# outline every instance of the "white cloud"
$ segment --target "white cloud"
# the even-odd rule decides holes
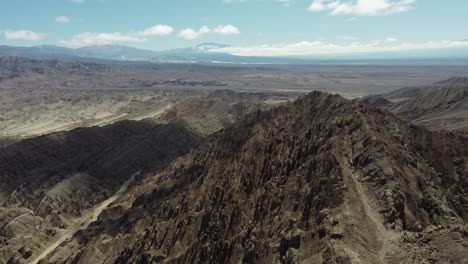
[[[148,28],[142,31],[138,32],[137,31],[137,35],[142,36],[163,36],[172,34],[174,30],[171,26],[165,25],[155,25],[153,26]]]
[[[156,36],[165,36],[170,35],[174,32],[174,28],[168,25],[158,24],[142,30],[124,33],[120,32],[113,32],[109,33],[103,32],[86,32],[74,35],[69,40],[61,40],[59,43],[63,45],[76,47],[80,46],[95,45],[104,45],[116,43],[133,42],[142,42],[147,41],[148,38]],[[229,24],[227,25],[219,25],[213,31],[207,26],[203,26],[197,30],[190,28],[183,29],[178,34],[179,37],[187,39],[197,39],[204,35],[212,32],[216,34],[226,35],[241,34],[238,28]]]
[[[85,2],[85,0],[70,0],[72,3],[81,4]]]
[[[240,30],[236,27],[230,24],[226,24],[228,25],[219,25],[213,29],[213,30],[206,26],[202,26],[199,30],[195,30],[192,28],[187,28],[182,30],[178,33],[178,37],[191,40],[199,38],[204,35],[205,35],[209,33],[213,33],[221,35],[233,35],[240,34]]]
[[[214,32],[223,35],[233,35],[240,34],[240,32],[238,28],[230,24],[226,25],[221,25],[217,26],[214,30]]]
[[[398,42],[400,41],[396,38],[390,37],[388,37],[384,40],[387,42],[391,42],[390,43],[394,42]]]
[[[118,32],[105,33],[93,32],[86,32],[74,35],[68,40],[61,40],[59,43],[66,46],[70,46],[75,47],[93,45],[104,45],[117,43],[132,42],[142,42],[147,41],[147,37],[160,36],[164,36],[172,34],[174,30],[171,26],[165,25],[155,25],[140,31],[124,33]]]
[[[314,0],[311,5],[310,5],[308,9],[311,11],[320,12],[318,11],[323,11],[327,9],[327,3],[326,5],[327,0]]]
[[[104,45],[123,42],[142,42],[146,41],[146,39],[138,36],[120,33],[121,32],[107,33],[101,33],[85,32],[72,36],[71,40],[64,40],[60,41],[60,44],[67,46],[77,47],[81,46],[98,45]]]
[[[44,39],[46,36],[46,34],[38,33],[32,31],[26,30],[22,30],[12,31],[8,30],[3,32],[5,38],[9,39],[10,40],[19,40],[34,41],[38,41]]]
[[[211,31],[207,26],[203,26],[197,31],[191,28],[187,28],[180,31],[178,35],[180,37],[186,39],[196,39],[207,33],[211,32]]]
[[[69,18],[65,16],[59,16],[55,18],[55,22],[60,23],[69,23],[71,21],[70,18]]]
[[[354,41],[344,44],[340,44],[328,42],[316,41],[304,41],[295,43],[283,44],[264,45],[248,47],[229,47],[209,50],[212,52],[226,52],[234,55],[247,56],[303,56],[326,55],[353,54],[366,53],[385,52],[411,51],[440,49],[459,48],[468,48],[468,41],[433,41],[417,43],[395,41],[387,39],[382,41],[376,41],[364,42]]]
[[[331,16],[341,15],[364,16],[384,16],[399,13],[406,12],[414,8],[415,0],[354,0],[350,1],[336,0],[313,0],[313,1],[307,10],[314,12],[320,12],[327,11]]]

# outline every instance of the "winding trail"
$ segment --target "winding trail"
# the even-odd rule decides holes
[[[369,198],[364,187],[357,177],[357,176],[353,171],[349,163],[341,153],[336,153],[335,156],[340,164],[342,169],[345,183],[349,189],[349,199],[354,201],[358,207],[359,213],[367,219],[367,223],[374,225],[371,229],[378,240],[380,247],[376,249],[377,256],[381,264],[387,263],[386,260],[387,253],[391,250],[393,241],[397,238],[396,234],[390,231],[385,227],[383,218],[378,211],[374,209],[373,204]]]
[[[29,212],[22,214],[13,219],[7,224],[5,226],[3,230],[3,231],[7,230],[10,225],[16,221],[27,215],[31,215],[32,213],[32,211],[29,211]]]
[[[395,236],[391,232],[387,230],[383,224],[382,218],[379,213],[374,210],[371,206],[371,203],[362,185],[359,181],[354,174],[350,173],[350,177],[353,182],[356,191],[359,197],[364,214],[374,223],[377,229],[382,245],[378,252],[379,260],[380,258],[381,263],[386,263],[385,258],[387,254],[391,247],[391,243],[390,240]]]
[[[131,176],[131,178],[125,182],[115,194],[103,202],[93,209],[87,214],[74,220],[78,223],[73,226],[73,227],[62,234],[57,240],[42,251],[30,264],[36,264],[38,263],[57,248],[64,242],[72,238],[78,231],[86,229],[89,225],[97,220],[102,211],[108,207],[112,203],[116,200],[127,190],[129,186],[134,180],[136,175],[137,175],[141,172],[138,172]]]

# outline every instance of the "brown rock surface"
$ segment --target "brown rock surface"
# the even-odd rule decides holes
[[[211,136],[190,154],[173,162],[163,173],[158,173],[133,188],[110,209],[104,212],[98,221],[55,250],[44,259],[45,263],[400,263],[459,263],[466,256],[467,232],[462,227],[468,216],[466,163],[468,155],[468,140],[456,134],[431,132],[408,123],[387,112],[367,107],[336,96],[314,92],[292,103],[267,111],[256,111],[232,126]]]

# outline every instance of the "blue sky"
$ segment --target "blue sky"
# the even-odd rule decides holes
[[[465,13],[468,9],[468,1],[464,0],[198,0],[16,0],[2,0],[2,10],[0,18],[0,44],[26,46],[46,44],[74,47],[104,44],[120,44],[155,50],[186,47],[205,42],[225,43],[233,46],[222,50],[231,53],[241,55],[317,55],[419,50],[468,48],[468,17]]]

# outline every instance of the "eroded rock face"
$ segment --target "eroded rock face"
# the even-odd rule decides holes
[[[336,263],[400,263],[403,252],[408,252],[405,257],[411,259],[428,260],[421,245],[410,251],[403,250],[412,243],[423,243],[401,235],[407,233],[419,238],[419,232],[440,224],[442,229],[466,221],[468,209],[466,205],[467,180],[465,167],[468,150],[466,139],[454,134],[433,133],[409,124],[386,112],[369,108],[336,96],[314,92],[291,103],[265,112],[260,111],[250,114],[234,125],[209,137],[207,141],[186,156],[174,162],[163,173],[157,173],[129,191],[125,197],[111,209],[103,213],[98,221],[47,256],[45,261],[51,263]],[[450,246],[466,242],[466,234],[458,232],[452,238],[444,235],[444,244],[438,237],[428,236],[436,241],[432,247],[451,253],[430,256],[433,262],[456,261],[463,253],[463,247]]]
[[[0,153],[0,262],[24,260],[24,255],[36,254],[60,234],[65,232],[72,226],[84,220],[76,221],[85,215],[84,214],[116,192],[122,184],[140,170],[142,178],[146,171],[160,170],[174,159],[186,153],[201,140],[181,125],[176,124],[164,125],[156,125],[148,122],[124,121],[107,126],[78,129],[67,132],[61,132],[23,141],[3,148]],[[18,253],[22,247],[28,247],[28,251]]]

